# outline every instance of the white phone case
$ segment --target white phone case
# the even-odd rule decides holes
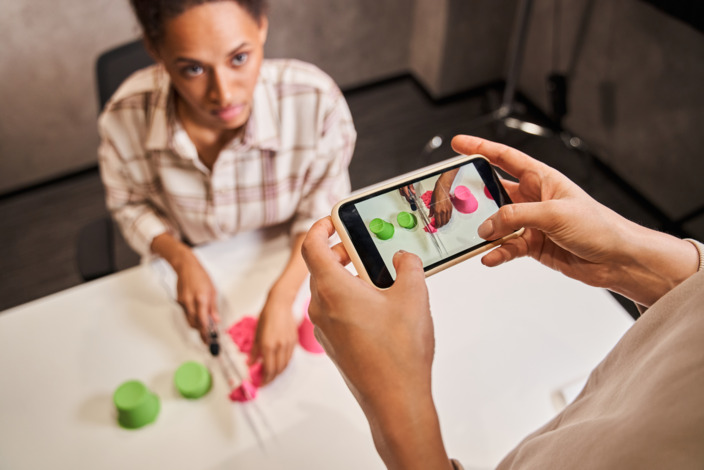
[[[331,217],[335,228],[359,276],[363,279],[376,287],[369,276],[359,255],[339,215],[339,208],[344,204],[356,201],[374,193],[378,193],[393,189],[404,182],[416,181],[435,173],[445,168],[449,168],[476,158],[481,158],[489,162],[484,156],[476,154],[469,156],[461,155],[407,174],[382,182],[362,191],[359,191],[340,201],[333,207]],[[425,272],[426,277],[439,272],[472,257],[487,251],[513,238],[520,236],[525,229],[522,228],[515,232],[441,264]]]

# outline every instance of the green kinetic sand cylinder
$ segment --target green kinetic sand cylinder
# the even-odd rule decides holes
[[[379,239],[383,240],[387,240],[391,238],[394,234],[394,228],[392,224],[383,220],[379,218],[371,220],[369,227],[370,231],[376,235]]]
[[[210,390],[212,382],[211,374],[204,365],[194,361],[190,361],[182,364],[177,370],[174,375],[174,383],[180,394],[186,398],[193,399],[199,398],[203,396]]]
[[[129,429],[136,429],[152,422],[157,418],[160,410],[160,402],[158,396],[149,391],[145,385],[141,382],[136,380],[131,380],[120,385],[113,395],[113,401],[118,413],[118,423],[123,427]]]
[[[408,212],[402,211],[397,216],[397,221],[400,226],[407,229],[413,229],[417,224],[417,217],[413,214]]]

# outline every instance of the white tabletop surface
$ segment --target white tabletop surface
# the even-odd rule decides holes
[[[250,404],[231,403],[222,375],[185,323],[181,312],[169,297],[173,276],[162,261],[133,268],[0,313],[0,468],[17,469],[267,469],[363,469],[384,468],[374,448],[365,418],[332,363],[323,355],[312,355],[298,347],[287,370]],[[437,337],[433,389],[448,452],[470,468],[490,468],[524,436],[555,415],[551,394],[576,380],[583,379],[619,339],[633,321],[607,292],[572,281],[529,260],[519,260],[494,269],[484,268],[475,258],[429,278],[428,282]],[[256,231],[196,250],[226,299],[227,322],[258,313],[269,287],[288,259],[286,236],[267,237]],[[116,424],[111,395],[120,383],[130,379],[140,379],[161,398],[161,412],[156,422],[138,430],[124,430]],[[171,384],[174,370],[186,360],[199,360],[212,368],[215,383],[210,393],[199,401],[182,399]],[[308,294],[304,288],[296,305],[298,315]]]

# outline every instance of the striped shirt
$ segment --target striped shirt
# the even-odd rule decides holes
[[[252,112],[243,133],[224,148],[210,170],[200,161],[195,147],[175,114],[174,95],[167,72],[159,65],[140,70],[126,80],[107,104],[99,119],[100,137],[99,162],[108,208],[120,227],[128,243],[140,254],[148,255],[153,238],[167,232],[190,244],[195,245],[226,238],[238,232],[289,222],[294,235],[308,230],[314,221],[329,214],[333,204],[349,192],[350,184],[347,170],[353,151],[356,135],[349,110],[342,94],[332,79],[314,66],[295,60],[264,60],[254,93]]]

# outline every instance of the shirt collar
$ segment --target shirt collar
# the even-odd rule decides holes
[[[247,149],[251,148],[276,151],[280,148],[280,134],[279,103],[274,87],[260,75],[253,94],[253,107],[250,117],[245,125],[245,131],[242,138],[235,139],[227,148]],[[147,113],[148,126],[147,137],[145,146],[147,150],[161,150],[174,149],[174,145],[181,147],[189,145],[193,146],[182,127],[177,124],[174,102],[174,91],[171,85],[169,76],[162,66],[158,66],[155,75],[155,90],[150,109],[151,113]],[[192,155],[192,151],[180,152],[180,154]],[[181,142],[185,137],[189,142]]]

